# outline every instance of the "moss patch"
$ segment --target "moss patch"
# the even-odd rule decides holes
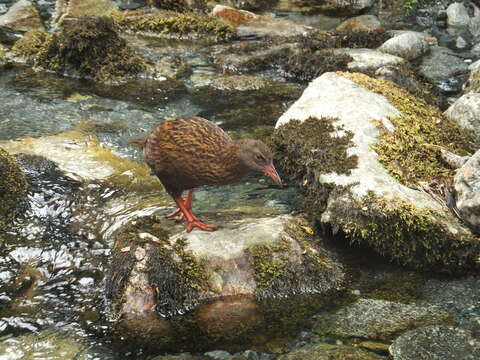
[[[6,222],[12,215],[13,210],[16,208],[20,200],[27,194],[28,188],[28,184],[24,173],[14,158],[1,148],[0,149],[0,226],[0,231],[5,227]]]
[[[350,241],[356,243],[370,247],[380,254],[399,264],[412,266],[418,269],[431,269],[446,273],[456,273],[475,266],[475,260],[480,250],[480,239],[466,232],[454,234],[444,224],[448,222],[447,215],[429,208],[419,209],[407,202],[400,199],[387,201],[376,196],[372,191],[360,201],[350,199],[352,205],[347,208],[333,204],[329,207],[332,225],[343,230]]]
[[[454,174],[454,170],[448,167],[440,158],[440,150],[444,149],[459,154],[465,154],[469,146],[469,139],[458,125],[444,116],[439,110],[430,105],[426,101],[411,94],[407,91],[390,82],[371,78],[365,75],[357,73],[338,73],[341,75],[374,92],[383,95],[403,114],[396,117],[390,117],[390,121],[395,125],[396,129],[392,132],[382,127],[380,141],[372,147],[378,154],[378,159],[392,175],[403,184],[413,184],[423,181],[430,181],[434,179],[451,179]]]
[[[341,127],[335,126],[335,119],[329,118],[316,118],[310,117],[304,121],[292,120],[276,129],[270,142],[270,146],[275,155],[275,162],[284,176],[298,185],[305,196],[305,204],[307,212],[314,218],[325,210],[327,199],[334,186],[330,184],[321,183],[317,180],[323,174],[334,172],[341,174],[349,174],[352,169],[357,167],[358,160],[357,156],[351,156],[347,154],[347,149],[353,145],[351,141],[353,133],[346,131],[344,136],[335,136],[335,131],[342,131]]]
[[[14,50],[15,54],[23,57],[32,65],[62,74],[71,72],[84,77],[90,77],[99,81],[116,81],[146,73],[149,67],[145,59],[126,44],[126,41],[119,36],[116,25],[111,19],[103,17],[82,17],[77,20],[70,21],[64,24],[59,32],[49,35],[39,32],[32,32],[26,39],[15,45]]]
[[[253,270],[256,284],[256,296],[262,299],[266,299],[281,295],[290,295],[306,293],[321,293],[332,288],[332,284],[339,285],[343,278],[340,267],[329,252],[322,247],[322,239],[314,235],[306,220],[299,217],[288,223],[286,227],[287,234],[301,246],[301,255],[296,255],[290,242],[286,241],[273,244],[259,244],[251,246],[246,252]]]
[[[141,32],[155,34],[159,36],[182,38],[211,38],[218,41],[224,41],[232,39],[235,34],[232,27],[222,22],[215,17],[196,13],[179,13],[171,11],[153,11],[148,13],[140,11],[138,12],[132,12],[126,16],[118,13],[112,16],[123,31]]]

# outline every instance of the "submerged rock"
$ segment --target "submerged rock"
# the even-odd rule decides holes
[[[415,360],[424,358],[426,359],[453,360],[459,359],[466,360],[477,360],[480,356],[480,343],[475,335],[470,331],[458,328],[447,326],[436,326],[435,325],[421,328],[407,332],[395,340],[391,346],[390,351],[394,360]]]
[[[83,182],[104,182],[116,186],[132,189],[151,189],[159,186],[158,180],[150,175],[150,171],[146,164],[141,165],[115,155],[108,149],[100,145],[97,137],[93,135],[86,135],[79,131],[73,131],[56,135],[37,138],[29,138],[0,142],[0,146],[13,154],[21,153],[41,156],[57,163],[60,169],[72,179]]]
[[[31,30],[43,30],[44,26],[41,19],[39,14],[32,2],[28,0],[19,0],[10,8],[8,12],[0,17],[0,25],[16,31],[20,31],[25,32]]]
[[[370,78],[364,75],[344,73],[338,74],[326,73],[311,83],[302,96],[278,121],[273,141],[278,166],[296,182],[306,197],[305,204],[311,217],[331,226],[335,232],[341,230],[351,242],[365,245],[392,260],[402,264],[444,272],[456,272],[475,266],[480,249],[480,242],[449,210],[426,193],[412,188],[416,183],[439,177],[453,177],[453,171],[438,159],[439,148],[443,147],[455,152],[468,147],[468,140],[456,124],[443,117],[441,112],[393,84]],[[418,134],[412,124],[416,124],[423,131]],[[419,144],[430,144],[429,148]],[[311,133],[319,134],[312,138]]]
[[[457,100],[445,111],[445,115],[450,119],[456,122],[464,129],[471,132],[475,137],[477,141],[480,141],[480,93],[472,92],[474,93],[469,93],[462,96]]]
[[[376,340],[388,341],[408,330],[426,325],[452,323],[451,315],[433,306],[429,306],[410,304],[404,304],[381,300],[367,299],[361,299],[353,304],[346,307],[331,315],[319,315],[313,329],[323,335],[331,335],[346,338],[355,337]]]
[[[277,360],[338,360],[344,359],[359,360],[380,360],[385,359],[384,357],[371,352],[365,351],[357,347],[346,345],[317,344],[310,347],[302,348],[294,350],[284,355],[279,356]]]
[[[11,218],[15,209],[19,204],[20,200],[27,194],[28,186],[25,175],[16,161],[7,151],[0,147],[0,227],[0,231],[4,228],[6,221]]]
[[[284,216],[276,218],[248,219],[212,233],[195,231],[169,237],[159,224],[148,219],[138,219],[118,233],[112,257],[112,264],[106,287],[113,314],[123,319],[120,326],[136,333],[141,333],[159,341],[158,346],[164,346],[173,341],[191,338],[192,334],[205,337],[205,343],[217,338],[235,341],[266,325],[267,318],[272,322],[267,326],[275,326],[289,318],[288,326],[294,328],[301,318],[295,319],[308,305],[296,302],[295,297],[304,294],[319,294],[326,300],[340,290],[344,281],[344,271],[333,254],[322,245],[322,240],[312,235],[310,230],[301,219]],[[187,328],[172,327],[177,321],[189,323]],[[282,304],[289,304],[290,309],[286,314]]]
[[[458,169],[454,178],[454,185],[457,195],[456,205],[460,213],[462,218],[472,229],[475,233],[480,235],[480,150],[479,150],[459,169]]]

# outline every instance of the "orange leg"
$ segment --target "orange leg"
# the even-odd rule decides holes
[[[174,218],[178,215],[180,215],[176,220],[176,222],[179,222],[187,220],[186,219],[184,215],[181,211],[179,207],[176,210],[164,216],[167,218]],[[184,201],[185,207],[189,210],[191,210],[191,205],[193,193],[194,189],[190,189],[186,198],[183,198],[183,203]],[[199,220],[195,217],[194,215],[195,220]]]
[[[201,221],[192,213],[191,209],[188,209],[181,196],[174,196],[173,198],[180,210],[182,212],[188,223],[186,227],[187,232],[189,232],[195,227],[196,227],[202,230],[209,231],[213,231],[217,229],[217,226],[213,225],[209,225]]]

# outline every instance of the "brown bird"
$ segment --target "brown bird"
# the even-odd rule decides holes
[[[166,190],[176,202],[178,209],[165,217],[170,218],[180,215],[179,221],[187,220],[186,228],[189,233],[194,227],[213,232],[217,227],[203,222],[192,213],[191,205],[194,188],[203,185],[224,185],[238,182],[249,173],[262,172],[273,180],[277,185],[282,186],[281,180],[273,164],[273,157],[267,146],[259,140],[250,139],[232,140],[219,126],[197,115],[165,121],[158,124],[144,140],[129,142],[142,148],[147,163],[163,184]],[[181,198],[184,190],[188,190],[187,198]]]

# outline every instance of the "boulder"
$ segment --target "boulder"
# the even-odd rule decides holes
[[[118,10],[118,6],[114,1],[108,0],[57,0],[55,6],[54,22],[61,23],[64,18],[77,18],[83,16],[104,16],[109,15]]]
[[[446,11],[447,17],[447,24],[452,27],[463,28],[467,28],[470,22],[470,17],[467,9],[463,3],[459,2],[454,2],[448,6]]]
[[[19,0],[11,7],[8,12],[0,17],[0,26],[8,28],[12,30],[18,31],[25,32],[29,30],[43,30],[44,26],[39,14],[37,10],[30,0]]]
[[[321,240],[315,236],[304,220],[286,215],[272,218],[246,219],[228,225],[212,233],[196,231],[169,236],[155,219],[141,218],[122,228],[116,235],[115,247],[111,256],[111,268],[107,277],[106,290],[113,314],[123,320],[120,324],[122,336],[140,334],[155,338],[158,349],[170,342],[187,337],[202,336],[203,341],[218,337],[237,340],[266,325],[267,318],[272,329],[286,320],[289,327],[294,327],[302,321],[297,311],[306,311],[305,305],[310,301],[297,303],[295,297],[304,294],[318,294],[310,304],[330,298],[342,288],[345,277],[342,265],[336,260],[336,256],[321,245]],[[189,325],[183,329],[174,324],[180,321]]]
[[[433,306],[397,303],[383,300],[367,299],[360,299],[354,303],[344,308],[331,315],[318,316],[313,330],[319,334],[328,335],[344,338],[350,338],[355,337],[365,339],[387,341],[392,339],[410,329],[433,324],[444,324],[452,321],[451,316],[447,313]]]
[[[403,334],[394,341],[390,348],[390,352],[395,360],[437,359],[446,360],[454,360],[458,359],[467,360],[474,360],[480,358],[480,343],[477,337],[471,331],[455,327],[432,325],[410,331]]]
[[[479,150],[459,169],[458,169],[454,178],[454,185],[457,195],[457,200],[456,204],[462,218],[472,229],[476,233],[480,235],[480,150]]]
[[[393,55],[409,60],[413,60],[418,58],[426,54],[429,50],[429,46],[427,42],[423,36],[418,36],[413,33],[405,33],[394,37],[386,41],[378,50]]]
[[[440,147],[456,152],[468,148],[468,139],[455,123],[443,117],[441,112],[393,84],[373,79],[361,74],[341,73],[326,73],[309,84],[301,98],[278,119],[272,143],[278,165],[286,176],[299,186],[305,197],[305,205],[311,217],[332,227],[335,232],[341,230],[351,242],[366,245],[395,262],[421,268],[427,268],[442,272],[456,272],[475,266],[480,247],[480,242],[448,209],[425,192],[416,190],[419,183],[440,177],[453,177],[454,173],[438,157]]]
[[[472,92],[474,93],[469,93],[462,96],[451,105],[445,112],[446,116],[460,125],[464,129],[472,133],[475,137],[477,141],[480,141],[480,93]]]

